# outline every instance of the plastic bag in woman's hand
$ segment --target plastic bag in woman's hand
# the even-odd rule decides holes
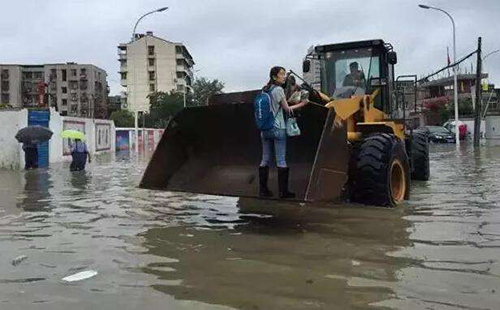
[[[287,135],[291,137],[298,136],[302,133],[301,132],[296,120],[296,119],[293,115],[293,114],[289,116],[286,121],[286,131]]]

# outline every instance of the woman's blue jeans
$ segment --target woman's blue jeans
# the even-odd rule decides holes
[[[277,167],[283,168],[287,167],[286,160],[286,139],[287,137],[285,129],[277,129],[276,128],[261,132],[262,150],[262,160],[260,164],[261,167],[269,166],[272,160],[273,146],[276,160]]]

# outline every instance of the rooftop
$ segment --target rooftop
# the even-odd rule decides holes
[[[160,40],[164,42],[178,46],[181,46],[192,61],[193,59],[192,55],[189,52],[187,48],[183,43],[179,42],[173,42],[156,36],[150,31],[149,31],[145,33],[147,34],[136,34],[136,39],[133,41],[126,43],[120,43],[118,46],[119,49],[124,49],[128,45],[134,43],[143,39],[143,38],[150,37]]]
[[[446,77],[438,79],[425,82],[424,82],[419,86],[422,87],[445,86],[453,85],[454,81],[454,77],[452,76],[448,76],[450,77]],[[458,74],[457,76],[457,80],[459,81],[470,80],[475,80],[476,78],[476,74]],[[488,78],[488,74],[486,73],[482,73],[481,76],[482,79]]]

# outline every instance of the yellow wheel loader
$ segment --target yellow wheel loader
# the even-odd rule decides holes
[[[423,131],[412,131],[406,128],[404,102],[398,102],[395,88],[394,67],[398,59],[391,45],[381,40],[362,41],[316,46],[312,56],[304,61],[303,70],[306,74],[314,67],[319,78],[321,91],[314,90],[306,82],[303,86],[310,90],[310,104],[303,108],[298,119],[301,135],[287,140],[287,161],[290,167],[290,190],[297,194],[297,201],[336,201],[344,199],[372,205],[393,206],[410,197],[410,179],[425,180],[429,179],[429,161],[427,133]],[[186,108],[176,115],[168,125],[151,159],[140,184],[141,188],[244,197],[258,197],[258,168],[261,157],[261,147],[260,134],[254,123],[253,99],[256,91],[237,94],[218,95],[213,105]],[[270,190],[277,194],[276,169],[271,169],[269,184]]]

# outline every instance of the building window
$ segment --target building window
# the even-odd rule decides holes
[[[32,72],[24,72],[23,75],[24,78],[27,79],[32,79]]]
[[[178,54],[182,54],[182,47],[180,46],[176,46],[176,53]]]
[[[154,71],[150,71],[149,74],[149,80],[155,80],[155,72]]]
[[[56,69],[51,69],[51,72],[49,78],[51,80],[55,80],[57,77],[57,73]]]
[[[184,91],[184,85],[177,85],[177,90],[180,91]]]
[[[76,77],[77,75],[77,69],[71,69],[71,77]]]
[[[62,106],[67,106],[67,99],[62,99]]]
[[[9,94],[5,94],[5,93],[1,95],[1,100],[3,104],[8,104],[10,100],[10,98]]]
[[[66,69],[63,69],[62,72],[62,81],[67,81],[67,73]]]
[[[150,84],[150,92],[155,92],[155,84]]]
[[[181,59],[177,59],[176,61],[178,66],[179,64],[180,66],[184,65],[184,61]]]
[[[63,94],[66,94],[67,92],[67,87],[62,87],[62,89],[61,89]]]
[[[127,74],[128,73],[124,72],[119,73],[121,74],[121,78],[122,80],[126,80],[127,78]]]
[[[177,72],[176,74],[177,78],[183,78],[184,76],[185,75],[181,72]]]
[[[9,70],[7,69],[2,69],[1,74],[1,78],[4,79],[8,79],[9,77]]]
[[[78,87],[78,82],[76,81],[70,81],[70,86],[69,84],[70,89],[77,89]]]
[[[155,54],[155,46],[148,46],[148,55],[150,55],[150,56]]]
[[[150,58],[149,60],[148,58],[149,66],[154,66],[155,64],[155,59],[154,58]]]
[[[3,80],[1,83],[1,91],[5,91],[5,92],[9,91],[10,85],[9,86],[9,81],[7,80]]]
[[[42,79],[43,73],[41,72],[34,72],[34,78],[37,79]]]

